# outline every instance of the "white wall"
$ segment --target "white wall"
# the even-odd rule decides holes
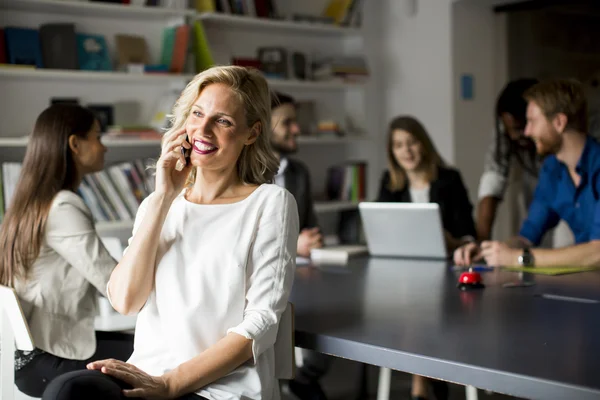
[[[470,1],[458,1],[453,4],[452,16],[453,20],[452,39],[453,65],[455,152],[456,160],[455,165],[460,170],[474,207],[476,208],[479,180],[482,173],[486,151],[494,136],[494,108],[497,94],[505,83],[507,73],[505,15],[501,14],[494,14],[492,8],[487,5]],[[511,202],[507,200],[501,204],[494,231],[494,237],[509,237],[514,229],[507,218],[513,208]],[[473,99],[463,99],[461,92],[461,77],[465,74],[472,75],[474,82]]]
[[[392,118],[401,114],[411,114],[423,122],[443,157],[450,163],[455,162],[452,83],[451,10],[451,2],[447,0],[422,0],[415,2],[408,0],[384,0],[380,2],[381,22],[381,78],[385,85],[382,91],[383,131]],[[414,2],[417,6],[413,16],[410,12]]]

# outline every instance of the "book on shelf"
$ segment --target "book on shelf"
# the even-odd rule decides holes
[[[111,63],[105,38],[104,36],[100,35],[77,33],[76,35],[77,47],[77,52],[80,70],[99,71],[111,71]]]
[[[194,39],[193,50],[195,57],[195,68],[197,73],[201,72],[215,64],[203,25],[201,21],[195,21],[193,29],[194,30],[193,39]]]
[[[43,63],[45,68],[56,69],[74,70],[79,69],[79,63],[77,49],[77,41],[75,29],[75,24],[71,23],[50,23],[39,26],[39,32]]]
[[[366,197],[366,171],[367,163],[359,161],[357,162],[349,162],[344,164],[332,166],[328,168],[326,176],[326,195],[329,200],[350,201],[356,202],[363,201]]]
[[[346,26],[360,26],[362,12],[361,8],[363,1],[361,0],[330,0],[325,9],[323,15],[332,19],[337,25]]]
[[[39,31],[36,29],[23,28],[17,27],[5,27],[4,31],[7,59],[10,64],[21,65],[34,66],[38,68],[43,68],[43,63],[40,42]]]
[[[141,203],[154,189],[154,174],[147,168],[148,160],[137,159],[133,161],[116,164],[96,173],[86,175],[78,188],[78,192],[91,211],[95,221],[114,221],[133,220]],[[2,172],[0,179],[0,220],[10,206],[19,177],[21,169],[21,163],[11,163],[2,163]]]

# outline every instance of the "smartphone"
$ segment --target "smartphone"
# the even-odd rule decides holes
[[[182,146],[181,148],[181,152],[185,159],[186,164],[184,165],[188,166],[190,162],[191,149],[186,149],[186,148]],[[186,135],[185,141],[189,143],[189,138],[187,134]]]

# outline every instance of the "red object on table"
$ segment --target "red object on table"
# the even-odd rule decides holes
[[[468,272],[464,272],[460,275],[458,283],[458,288],[462,290],[477,289],[484,288],[483,280],[481,276],[478,272],[474,272],[470,269]]]

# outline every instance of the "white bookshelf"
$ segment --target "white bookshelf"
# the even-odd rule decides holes
[[[349,37],[358,35],[362,32],[358,29],[320,23],[303,22],[290,20],[279,20],[235,15],[219,13],[200,13],[196,18],[200,20],[206,25],[216,24],[220,27],[231,29],[242,29],[246,31],[265,32],[271,34],[279,34],[300,35],[323,36]]]
[[[101,142],[108,148],[105,158],[105,162],[107,166],[113,164],[130,161],[134,159],[143,158],[158,158],[160,154],[160,139],[116,138],[104,137]],[[0,162],[21,162],[25,154],[28,141],[28,137],[0,137]]]
[[[75,22],[77,32],[104,34],[114,61],[114,35],[119,33],[140,35],[146,38],[153,61],[159,56],[164,26],[200,19],[205,27],[210,45],[218,64],[230,63],[230,57],[223,58],[223,50],[240,57],[252,57],[259,46],[280,46],[307,54],[310,61],[313,49],[325,54],[354,54],[363,52],[363,30],[325,24],[255,18],[244,16],[214,13],[199,14],[191,10],[136,6],[71,0],[0,0],[0,23],[35,28],[46,22]],[[27,138],[11,136],[30,131],[35,117],[46,107],[52,97],[79,98],[82,105],[91,104],[111,104],[123,100],[140,102],[137,123],[144,124],[149,120],[158,99],[165,94],[165,88],[182,87],[194,74],[136,74],[114,71],[107,72],[0,67],[0,84],[13,100],[0,114],[0,161],[22,161],[27,145]],[[271,88],[289,94],[300,100],[315,99],[332,107],[323,111],[322,119],[334,119],[343,125],[346,116],[357,117],[359,127],[367,129],[366,118],[361,113],[368,84],[339,81],[319,81],[284,79],[267,79]],[[358,132],[342,137],[298,137],[300,152],[296,155],[310,167],[315,194],[320,193],[324,182],[324,174],[328,166],[350,159],[367,159],[373,132],[364,135]],[[103,137],[102,141],[108,149],[106,156],[106,165],[142,158],[157,158],[160,153],[160,140]],[[101,233],[126,239],[131,232],[133,221],[98,222],[97,229]],[[325,218],[341,211],[356,209],[357,205],[351,201],[315,202],[315,210]],[[311,0],[307,3],[286,0],[300,12],[318,12],[300,9],[311,2],[316,4],[319,0]],[[22,113],[22,104],[28,104],[28,113]],[[211,40],[211,31],[217,38],[216,42]],[[303,159],[304,154],[309,154],[310,160]]]
[[[107,148],[128,147],[160,147],[161,139],[147,139],[103,136],[101,141]],[[338,144],[360,142],[367,142],[370,138],[356,135],[354,136],[346,136],[337,138],[327,137],[314,137],[300,136],[297,140],[300,145],[305,145]],[[28,141],[27,137],[0,137],[0,148],[20,148],[25,149],[27,145]]]
[[[304,80],[276,79],[267,79],[268,83],[273,89],[280,90],[300,90],[323,91],[356,90],[363,89],[365,84],[361,83],[346,82],[332,81],[314,81]]]
[[[61,81],[111,83],[138,83],[143,84],[187,82],[193,78],[195,74],[170,74],[148,73],[140,74],[115,71],[95,71],[73,70],[40,69],[24,67],[11,67],[0,66],[0,79],[13,79],[55,81]],[[355,83],[332,81],[310,81],[279,79],[267,79],[270,86],[278,90],[292,90],[331,91],[361,89],[365,86],[361,83]]]
[[[119,138],[103,137],[102,142],[107,148],[120,147],[160,147],[160,139],[150,139],[128,138]],[[28,143],[28,137],[0,137],[0,148],[21,148],[25,149]]]
[[[41,13],[58,14],[77,17],[78,16],[89,16],[91,15],[99,17],[135,20],[152,20],[169,18],[174,17],[186,17],[195,15],[194,10],[164,8],[117,4],[67,0],[0,0],[0,9],[5,10],[19,11],[35,13]]]
[[[65,81],[95,83],[112,83],[125,84],[132,83],[147,84],[177,82],[183,82],[191,80],[194,75],[162,74],[141,74],[113,71],[100,71],[66,70],[44,69],[13,67],[0,67],[0,79],[42,80],[46,82],[55,81]]]

